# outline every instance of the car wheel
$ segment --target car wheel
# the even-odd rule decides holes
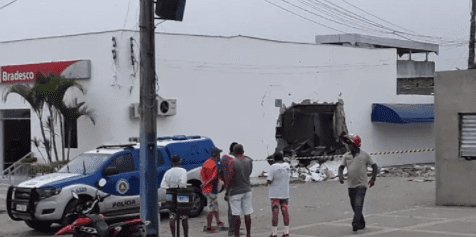
[[[77,209],[77,205],[80,205],[79,201],[75,199],[73,199],[67,204],[65,208],[61,219],[59,224],[63,226],[66,226],[73,223],[78,217],[78,214],[74,211]]]
[[[26,225],[38,231],[45,232],[49,231],[52,224],[52,222],[39,221],[35,221],[25,220]]]
[[[199,215],[201,215],[200,214],[204,208],[206,202],[206,198],[203,195],[200,188],[194,187],[193,188],[193,196],[192,200],[193,204],[192,209],[190,212],[190,217],[195,217]]]

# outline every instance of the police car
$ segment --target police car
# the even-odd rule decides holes
[[[101,146],[94,150],[86,152],[76,157],[65,166],[55,173],[31,179],[16,186],[12,186],[8,189],[7,198],[7,212],[11,219],[18,221],[23,220],[29,227],[39,230],[47,230],[54,222],[65,226],[71,222],[70,218],[66,218],[67,214],[71,213],[75,210],[77,203],[70,193],[74,191],[83,199],[92,199],[98,189],[101,194],[112,194],[104,202],[100,203],[98,212],[109,216],[140,213],[140,179],[139,175],[140,153],[140,144],[129,144],[127,145],[117,145]],[[182,167],[188,171],[188,183],[194,188],[193,203],[193,209],[189,215],[193,217],[199,215],[206,204],[206,200],[201,191],[200,186],[201,182],[199,174],[203,163],[211,156],[211,151],[214,145],[211,139],[203,136],[188,136],[181,135],[169,137],[159,137],[157,143],[157,181],[159,186],[164,174],[171,166],[170,156],[179,155],[182,159]],[[159,202],[165,201],[166,196],[165,190],[159,189]],[[103,177],[107,181],[105,186],[100,188],[98,183]]]

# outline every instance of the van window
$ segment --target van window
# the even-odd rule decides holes
[[[131,172],[136,170],[135,167],[133,158],[131,153],[125,153],[127,154],[123,154],[115,158],[115,159],[112,163],[108,165],[108,169],[110,167],[116,167],[119,171],[121,173]]]
[[[159,151],[158,149],[157,154],[157,166],[160,166],[164,164],[165,163],[164,160],[163,155],[160,149]]]

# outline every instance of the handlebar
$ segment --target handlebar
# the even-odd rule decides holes
[[[82,213],[83,215],[90,214],[94,208],[97,204],[99,202],[103,202],[105,198],[109,197],[110,196],[112,195],[110,194],[109,194],[102,196],[102,197],[98,195],[96,195],[96,197],[92,203],[89,207],[88,209],[82,211]]]

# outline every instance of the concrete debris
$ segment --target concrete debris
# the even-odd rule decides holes
[[[312,181],[316,181],[335,180],[338,173],[338,169],[341,163],[341,160],[328,161],[325,163],[319,164],[319,161],[312,161],[307,167],[303,167],[301,163],[297,162],[297,160],[292,157],[292,158],[285,160],[290,163],[291,171],[291,179],[299,180],[305,182]],[[344,175],[348,174],[346,168],[344,171]],[[264,171],[263,174],[264,177]]]
[[[435,169],[434,164],[427,164],[423,165],[407,165],[387,167],[380,168],[380,172],[377,177],[420,177],[424,178],[423,180],[427,179],[431,179],[435,177],[436,172]],[[371,173],[371,170],[368,172]]]
[[[302,167],[301,164],[294,159],[288,159],[287,162],[290,163],[291,169],[291,181],[305,182],[312,181],[319,182],[329,180],[338,180],[338,170],[342,159],[330,161],[320,164],[314,161],[306,167]],[[408,165],[385,167],[380,167],[378,177],[420,177],[417,179],[409,179],[409,181],[420,182],[435,181],[435,169],[434,164],[424,164],[422,165]],[[367,167],[369,178],[372,173],[372,167]],[[268,176],[267,172],[263,172],[259,177],[266,177]],[[347,176],[347,169],[344,169],[344,176]]]

